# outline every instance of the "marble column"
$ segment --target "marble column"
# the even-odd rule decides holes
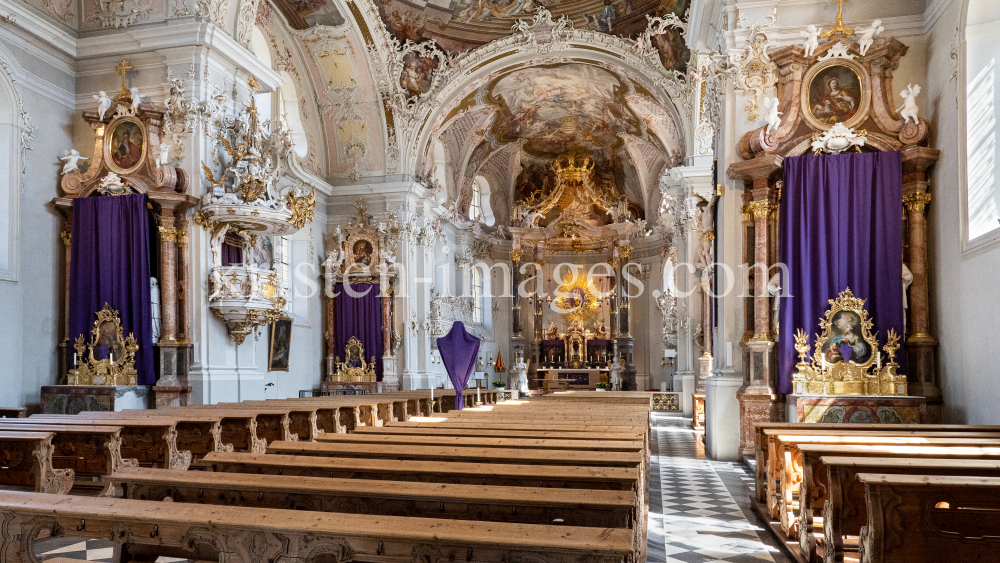
[[[510,250],[511,266],[512,322],[511,334],[513,339],[522,339],[523,326],[521,314],[521,296],[519,295],[520,275],[520,263],[523,252],[523,248],[517,247]]]
[[[177,258],[176,241],[176,230],[173,226],[174,220],[174,210],[163,207],[161,211],[161,224],[159,228],[161,243],[160,285],[161,291],[161,333],[160,342],[171,343],[176,341],[177,329],[177,277],[176,262]]]

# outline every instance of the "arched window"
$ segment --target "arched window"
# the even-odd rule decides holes
[[[283,71],[280,74],[284,82],[278,89],[279,97],[279,109],[294,146],[295,153],[302,158],[308,154],[308,139],[305,133],[300,110],[300,100],[292,78],[287,72]]]
[[[256,57],[260,61],[269,68],[272,68],[272,60],[266,36],[262,32],[259,27],[254,27],[251,36],[251,49]],[[258,108],[258,114],[260,122],[263,123],[271,119],[273,112],[273,97],[271,92],[264,92],[254,95],[255,101]]]
[[[21,138],[20,131],[21,123],[18,110],[18,99],[12,83],[5,74],[0,73],[0,280],[16,282],[18,278],[18,249],[19,211]]]
[[[482,216],[482,208],[481,204],[482,198],[482,190],[479,176],[472,182],[472,197],[469,209],[469,219],[474,221]]]
[[[963,246],[967,250],[1000,240],[1000,145],[998,139],[1000,124],[997,117],[997,109],[1000,104],[1000,89],[997,82],[1000,77],[1000,4],[994,0],[970,0],[965,26],[964,59],[964,96],[960,96],[964,104],[965,136],[965,172]]]
[[[483,275],[480,268],[473,266],[471,269],[471,290],[473,303],[472,320],[476,323],[483,323],[483,302],[484,288]]]
[[[495,225],[495,218],[490,205],[491,188],[488,181],[483,176],[477,176],[474,180],[472,190],[472,200],[469,210],[469,218],[476,221],[476,217],[482,217],[483,222],[489,226]]]

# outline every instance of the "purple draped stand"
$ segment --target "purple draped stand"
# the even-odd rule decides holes
[[[778,347],[778,392],[791,393],[797,355],[794,348],[794,332],[801,328],[809,334],[811,347],[815,345],[815,335],[819,333],[819,320],[830,307],[828,301],[849,287],[856,297],[867,300],[865,306],[874,323],[873,330],[880,346],[885,344],[887,331],[892,327],[901,337],[904,333],[902,297],[902,165],[899,151],[834,155],[788,157],[784,161],[784,184],[780,212],[780,261],[787,265],[789,279],[782,279]],[[901,374],[905,372],[905,351],[901,348],[897,354]]]
[[[346,345],[352,336],[357,338],[363,345],[365,353],[365,361],[375,358],[376,381],[382,381],[383,377],[382,355],[383,351],[381,299],[380,295],[380,284],[374,284],[351,284],[348,291],[344,284],[337,284],[335,288],[335,355],[340,356],[343,361],[348,361],[343,356]]]
[[[462,322],[456,321],[447,335],[437,339],[438,348],[444,365],[451,381],[456,391],[455,409],[460,410],[464,409],[464,397],[462,392],[465,388],[473,371],[481,342],[478,338],[468,333]]]
[[[156,381],[151,321],[149,243],[147,200],[146,194],[130,195],[77,198],[73,199],[73,226],[71,254],[69,310],[69,332],[71,344],[81,333],[89,343],[96,315],[106,303],[119,312],[124,335],[133,334],[139,347],[135,361],[138,385],[154,385]]]

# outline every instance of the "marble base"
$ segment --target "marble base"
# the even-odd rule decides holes
[[[137,409],[144,410],[148,408],[148,393],[151,386],[56,385],[58,386],[43,386],[40,391],[41,401],[41,413],[46,414],[76,414],[89,411],[120,411],[128,409]]]
[[[786,396],[785,416],[787,421],[798,422],[828,423],[903,424],[927,423],[927,413],[926,398],[917,396],[861,396],[797,395],[791,394]]]
[[[152,388],[155,399],[155,408],[158,409],[174,406],[182,406],[182,395],[189,395],[191,391],[191,386],[181,387],[183,386],[158,386]]]
[[[739,453],[742,459],[755,459],[755,441],[754,424],[765,422],[784,422],[784,399],[775,394],[757,393],[748,392],[736,395],[740,405],[740,440]]]

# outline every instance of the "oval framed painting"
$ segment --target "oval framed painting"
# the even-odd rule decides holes
[[[120,175],[130,174],[136,170],[143,164],[147,150],[147,142],[144,125],[138,118],[127,116],[112,121],[109,125],[104,141],[104,159],[111,171]]]
[[[837,123],[842,123],[851,129],[866,120],[871,104],[870,80],[863,66],[851,59],[835,58],[819,63],[810,68],[804,77],[801,92],[802,113],[807,122],[816,129],[827,130]]]

